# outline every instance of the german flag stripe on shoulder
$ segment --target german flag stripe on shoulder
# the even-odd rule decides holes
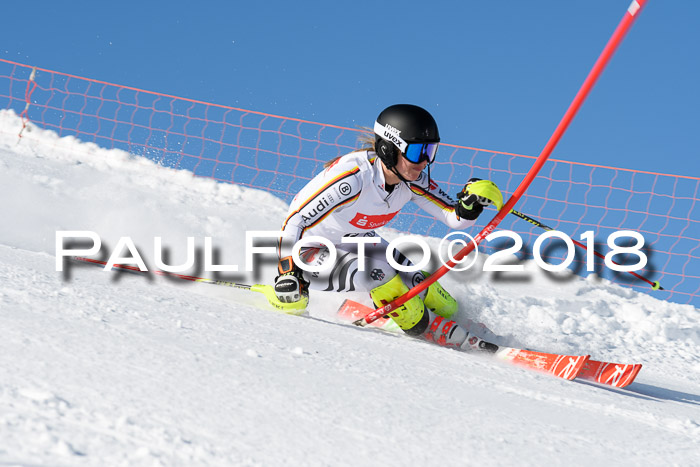
[[[410,188],[414,193],[423,197],[440,207],[442,209],[451,210],[455,207],[449,204],[443,199],[434,195],[434,194],[429,191],[424,189],[419,186],[411,184]]]
[[[341,173],[334,177],[315,192],[308,198],[292,213],[285,220],[281,229],[284,230],[289,220],[303,210],[323,192],[335,184],[347,178],[355,175],[360,171],[360,167],[357,166],[352,169]],[[338,205],[346,204],[349,201],[347,200]],[[355,199],[358,197],[356,196],[349,199]]]

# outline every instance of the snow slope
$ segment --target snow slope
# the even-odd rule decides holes
[[[244,264],[242,249],[245,230],[278,230],[286,205],[267,193],[200,179],[135,158],[30,127],[18,144],[19,119],[10,112],[0,111],[0,419],[0,465],[560,465],[700,465],[700,337],[697,308],[669,303],[595,278],[547,277],[528,264],[528,274],[501,277],[472,271],[448,274],[441,282],[460,302],[459,322],[482,321],[500,336],[498,342],[550,351],[589,353],[599,359],[644,363],[643,371],[626,391],[578,381],[570,382],[508,366],[483,356],[456,352],[406,337],[337,323],[333,313],[345,295],[313,292],[309,317],[294,317],[271,312],[257,294],[216,286],[104,271],[92,266],[71,266],[65,275],[55,271],[55,230],[89,230],[97,232],[107,246],[114,246],[120,236],[131,236],[151,265],[153,237],[160,235],[172,251],[172,264],[183,259],[186,236],[212,237],[223,264]],[[231,276],[244,282],[269,282],[273,265],[265,263],[262,274]],[[365,293],[347,296],[368,303]],[[388,228],[383,233],[390,239],[398,234]]]

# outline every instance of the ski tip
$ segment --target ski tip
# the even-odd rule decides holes
[[[628,377],[617,386],[619,388],[623,388],[628,386],[633,383],[642,368],[642,364],[635,364],[633,367],[632,371],[630,372]]]

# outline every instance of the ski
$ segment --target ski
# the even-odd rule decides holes
[[[578,376],[583,379],[593,381],[597,383],[619,388],[624,388],[633,382],[642,367],[642,364],[626,364],[592,360],[588,360]]]
[[[589,359],[590,355],[576,355],[555,354],[522,349],[499,346],[498,350],[495,353],[495,357],[508,362],[514,365],[551,374],[557,377],[568,380],[572,380],[578,377],[584,366]]]
[[[342,321],[349,322],[354,322],[362,318],[374,310],[367,306],[352,300],[345,299],[337,311],[337,315]],[[391,318],[386,316],[378,319],[369,324],[369,326],[376,327],[391,332],[402,332],[401,330]]]
[[[593,360],[586,356],[577,356],[554,354],[522,349],[503,347],[498,347],[495,357],[519,366],[545,371],[570,380],[576,377],[604,385],[620,388],[624,388],[632,383],[642,368],[642,364],[630,364]],[[351,322],[361,319],[373,310],[367,306],[351,300],[345,300],[338,310],[338,316],[341,320]],[[401,330],[389,317],[382,317],[369,325],[388,331],[395,332]]]

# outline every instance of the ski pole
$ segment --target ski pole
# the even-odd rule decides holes
[[[510,213],[546,231],[550,231],[555,230],[550,227],[531,217],[513,209],[510,212]],[[652,290],[665,290],[658,281],[652,281],[633,271],[626,271],[641,280],[645,281],[651,286]],[[574,244],[586,250],[587,246],[573,239],[571,239]],[[605,256],[593,249],[593,254],[602,259],[605,259]],[[612,260],[611,261],[613,264],[618,265],[620,264]]]
[[[125,270],[130,272],[146,274],[150,272],[156,275],[168,277],[195,282],[224,286],[260,293],[266,297],[268,301],[274,308],[287,314],[299,315],[305,312],[308,300],[302,300],[290,303],[283,303],[278,300],[273,287],[265,284],[253,284],[251,285],[227,281],[216,280],[194,276],[179,274],[161,270],[143,271],[136,266],[120,264],[114,264],[115,268]],[[73,260],[90,264],[105,266],[107,262],[95,259],[83,257],[72,257]]]
[[[392,311],[420,293],[435,282],[455,266],[498,226],[519,200],[537,175],[568,127],[600,75],[636,18],[647,0],[633,0],[619,24],[598,58],[561,120],[540,154],[527,174],[508,201],[474,239],[455,255],[455,257],[406,293],[362,318],[353,323],[359,326],[365,326]]]

